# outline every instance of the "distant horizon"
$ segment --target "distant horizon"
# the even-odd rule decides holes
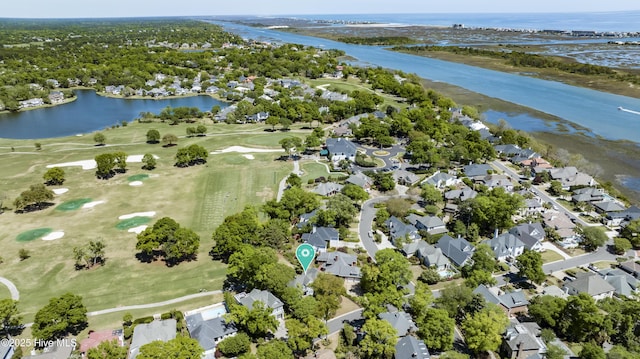
[[[295,0],[278,0],[271,2],[260,0],[246,0],[242,2],[231,2],[203,0],[182,0],[177,3],[171,0],[112,0],[108,2],[79,0],[59,0],[55,2],[40,0],[23,0],[4,3],[1,18],[16,19],[70,19],[158,17],[229,16],[265,16],[269,17],[331,15],[370,14],[502,14],[589,13],[608,12],[640,11],[640,4],[630,0],[610,0],[606,2],[585,2],[581,0],[541,0],[523,3],[506,0],[495,0],[480,2],[476,0],[456,0],[449,2],[436,2],[412,0],[325,0],[321,2],[311,2]]]

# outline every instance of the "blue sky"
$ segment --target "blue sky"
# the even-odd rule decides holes
[[[5,0],[0,10],[0,17],[70,18],[79,17],[120,17],[165,16],[222,15],[261,15],[316,14],[381,13],[449,13],[464,12],[468,13],[517,12],[555,12],[640,10],[640,0],[610,0],[606,1],[584,0],[531,0],[527,1],[511,0],[55,0]]]

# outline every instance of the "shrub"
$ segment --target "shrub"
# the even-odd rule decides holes
[[[133,324],[135,325],[140,324],[147,324],[153,322],[154,319],[153,316],[149,316],[145,317],[142,317],[134,320]]]
[[[246,352],[250,349],[251,341],[248,335],[241,332],[236,335],[225,339],[218,343],[217,347],[220,352],[226,357],[233,357],[237,356]]]

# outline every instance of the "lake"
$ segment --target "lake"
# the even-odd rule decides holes
[[[77,99],[70,103],[46,108],[36,109],[14,113],[0,113],[0,138],[31,139],[60,137],[96,131],[126,121],[130,122],[139,116],[140,112],[147,112],[158,113],[167,106],[176,107],[196,107],[203,111],[210,111],[213,106],[225,107],[229,105],[205,95],[174,98],[168,99],[124,99],[99,96],[92,90],[74,90]]]
[[[292,43],[325,48],[333,48],[345,51],[348,55],[357,58],[359,64],[389,68],[416,74],[423,78],[455,85],[472,91],[544,112],[574,123],[589,130],[595,135],[614,140],[621,139],[637,142],[640,137],[640,115],[618,110],[618,106],[640,112],[640,99],[617,95],[535,78],[489,70],[466,65],[389,51],[381,47],[348,44],[317,38],[268,29],[251,27],[227,22],[211,21],[222,26],[228,31],[239,34],[244,37],[265,41]]]

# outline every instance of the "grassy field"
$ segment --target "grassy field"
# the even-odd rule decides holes
[[[10,292],[9,291],[7,287],[3,285],[0,285],[0,300],[2,299],[6,299],[11,298]]]
[[[399,104],[396,97],[385,93],[377,92],[371,89],[370,85],[361,83],[359,79],[350,78],[346,80],[342,79],[328,79],[325,78],[317,80],[309,80],[310,84],[315,87],[321,85],[329,84],[328,88],[329,90],[350,92],[355,90],[362,91],[374,92],[382,98],[383,102],[380,108],[386,108],[387,105],[403,108],[408,106],[405,104]]]
[[[212,290],[221,289],[226,266],[209,258],[208,253],[212,246],[211,233],[225,217],[249,205],[257,205],[275,197],[279,182],[292,170],[292,163],[277,160],[281,153],[253,153],[254,159],[249,159],[238,152],[211,154],[207,164],[188,168],[175,168],[173,162],[177,148],[196,143],[211,151],[221,150],[234,145],[279,149],[278,140],[288,136],[304,136],[309,132],[295,127],[289,132],[264,132],[264,125],[243,125],[209,124],[207,137],[180,138],[177,146],[168,148],[144,143],[148,129],[158,129],[161,134],[172,133],[179,136],[186,132],[186,124],[174,126],[159,123],[147,124],[132,123],[125,127],[104,131],[108,146],[96,147],[90,135],[36,141],[42,144],[42,151],[35,151],[34,140],[18,140],[0,139],[0,197],[9,208],[16,197],[31,184],[40,183],[47,164],[93,159],[97,154],[124,150],[129,155],[153,154],[159,157],[157,168],[152,171],[143,171],[140,163],[129,163],[127,172],[106,180],[96,180],[94,170],[83,170],[79,167],[65,167],[67,181],[63,185],[69,192],[55,196],[54,206],[33,213],[17,214],[9,210],[0,216],[0,246],[5,263],[0,264],[0,275],[13,281],[21,292],[21,309],[26,321],[32,320],[35,312],[51,298],[69,291],[82,295],[89,311],[121,306],[161,301],[197,292],[201,289]],[[197,260],[169,268],[161,261],[148,264],[139,262],[135,257],[136,234],[115,228],[121,214],[156,211],[152,222],[167,215],[185,226],[193,229],[202,237]],[[100,238],[106,242],[106,263],[103,267],[76,271],[72,257],[72,248]],[[54,241],[35,240],[22,243],[15,240],[20,233],[38,228],[50,228],[54,231],[64,231],[64,237]],[[71,211],[59,211],[54,208],[61,203],[83,198],[105,202],[92,208],[82,208]],[[129,186],[128,176],[150,174],[140,187]],[[31,257],[21,262],[17,256],[20,249],[29,250]],[[4,295],[6,288],[2,287],[0,294]]]
[[[542,251],[541,255],[543,263],[548,263],[558,261],[563,259],[563,258],[560,254],[555,252],[551,250],[547,250],[543,252]]]

